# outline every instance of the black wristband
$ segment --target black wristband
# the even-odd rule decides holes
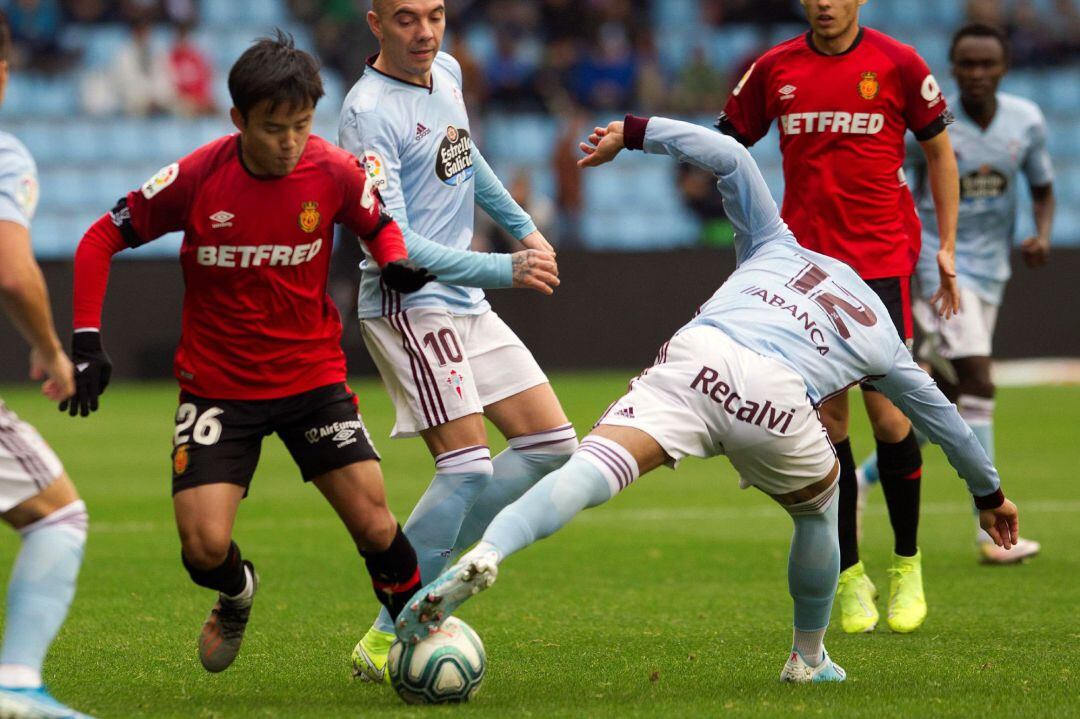
[[[975,506],[980,510],[992,510],[1001,506],[1005,500],[1005,496],[1000,488],[993,493],[980,497],[974,497]]]
[[[76,353],[87,353],[102,352],[102,347],[101,336],[100,331],[88,330],[74,332],[72,336],[72,350]]]

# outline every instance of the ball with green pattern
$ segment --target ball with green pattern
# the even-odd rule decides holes
[[[405,702],[412,704],[462,703],[471,699],[481,686],[486,670],[486,654],[481,640],[472,628],[456,617],[449,617],[436,632],[415,645],[407,645],[397,640],[390,649],[387,666],[392,685]]]

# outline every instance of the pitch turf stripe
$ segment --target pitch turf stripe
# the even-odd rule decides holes
[[[402,346],[409,358],[410,368],[420,404],[427,428],[434,426],[425,399],[424,391],[421,385],[421,381],[417,371],[416,360],[413,354],[406,335],[402,328],[398,324],[396,315],[389,315],[388,320],[392,327],[398,332],[402,339]]]
[[[438,403],[442,416],[442,424],[449,421],[441,395],[438,390],[438,383],[428,360],[414,334],[406,310],[401,313],[402,320],[413,342],[420,353],[423,364],[422,370],[426,369],[428,375],[432,383],[434,390],[434,396]]]
[[[589,445],[582,445],[578,450],[584,452],[594,457],[605,465],[614,475],[619,486],[620,491],[624,489],[628,484],[627,478],[620,467],[614,463],[607,457],[595,450],[595,446],[591,444]]]

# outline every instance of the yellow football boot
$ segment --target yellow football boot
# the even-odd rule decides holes
[[[837,597],[841,613],[841,627],[846,634],[873,632],[879,619],[879,613],[875,605],[878,593],[873,583],[867,575],[861,561],[840,573],[837,592]]]
[[[900,633],[910,633],[922,626],[927,614],[927,606],[923,589],[921,561],[921,551],[912,557],[904,557],[893,554],[893,565],[888,571],[890,578],[890,591],[887,621],[891,630]]]
[[[389,683],[389,674],[386,670],[387,658],[391,646],[396,638],[393,632],[383,632],[372,626],[352,651],[352,672],[354,677],[359,677],[363,682],[378,683]]]

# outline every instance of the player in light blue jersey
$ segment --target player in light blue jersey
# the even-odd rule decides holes
[[[86,508],[56,455],[32,426],[21,420],[0,400],[0,516],[21,536],[21,546],[9,580],[0,664],[0,716],[16,719],[34,717],[85,717],[55,700],[42,683],[42,667],[48,649],[64,621],[73,598],[84,551],[88,519]],[[27,149],[12,135],[0,131],[0,307],[30,345],[30,377],[43,381],[42,393],[53,402],[69,399],[75,392],[75,371],[56,334],[45,281],[33,254],[29,229],[39,196],[36,166]],[[6,17],[0,12],[0,102],[7,87],[10,32]]]
[[[995,388],[991,376],[991,350],[993,333],[1006,282],[1011,275],[1010,254],[1015,235],[1020,174],[1024,174],[1031,191],[1036,234],[1020,243],[1021,253],[1028,267],[1040,267],[1047,262],[1054,211],[1053,170],[1046,144],[1046,123],[1038,107],[1031,101],[997,90],[1007,70],[1009,54],[1007,37],[998,28],[976,24],[963,27],[954,35],[950,56],[961,96],[949,102],[956,109],[956,123],[949,128],[961,176],[961,200],[956,245],[956,269],[962,297],[961,313],[946,321],[933,312],[928,301],[939,288],[933,248],[938,239],[936,219],[919,152],[909,152],[923,230],[923,247],[917,268],[918,291],[913,314],[925,337],[918,356],[932,368],[936,381],[950,397],[989,455],[993,457],[993,417]],[[1008,553],[999,549],[981,529],[976,529],[980,560],[994,564],[1014,563],[1033,556],[1041,549],[1039,543],[1022,537]],[[860,503],[878,475],[873,457],[860,468]]]
[[[438,279],[407,297],[385,288],[370,257],[362,264],[359,305],[362,335],[397,409],[392,437],[422,436],[436,463],[435,477],[403,528],[417,552],[422,578],[431,579],[444,569],[449,559],[474,543],[495,514],[549,472],[565,463],[577,445],[576,435],[542,370],[524,344],[490,308],[482,288],[523,287],[550,294],[558,283],[554,252],[525,211],[513,200],[474,144],[464,101],[460,66],[452,56],[439,51],[446,23],[443,0],[375,0],[367,20],[381,47],[345,100],[339,127],[340,145],[365,161],[367,176],[402,229],[411,260],[431,271]],[[353,651],[354,674],[368,681],[384,681],[386,656],[393,639],[393,618],[384,611]],[[526,248],[512,255],[471,252],[476,203]],[[492,459],[483,419],[486,415],[508,440],[509,448]]]
[[[1016,507],[1003,496],[996,470],[976,438],[929,376],[915,364],[877,295],[847,264],[799,246],[783,220],[751,156],[736,140],[681,121],[629,117],[599,129],[583,144],[583,167],[597,166],[613,159],[624,147],[674,157],[714,173],[735,235],[737,268],[694,317],[661,347],[656,363],[631,382],[629,392],[612,404],[570,460],[497,515],[477,546],[434,582],[417,592],[397,620],[397,635],[406,642],[422,638],[465,599],[494,582],[498,564],[509,555],[556,531],[583,509],[607,502],[641,475],[664,464],[674,466],[687,456],[708,457],[725,454],[740,475],[740,487],[758,487],[786,508],[795,523],[788,568],[789,589],[794,602],[793,646],[780,677],[789,682],[843,681],[846,672],[830,660],[823,643],[839,575],[836,490],[840,464],[816,411],[824,400],[867,378],[928,436],[941,445],[980,506],[980,522],[1004,547],[1010,547],[1018,529]]]

